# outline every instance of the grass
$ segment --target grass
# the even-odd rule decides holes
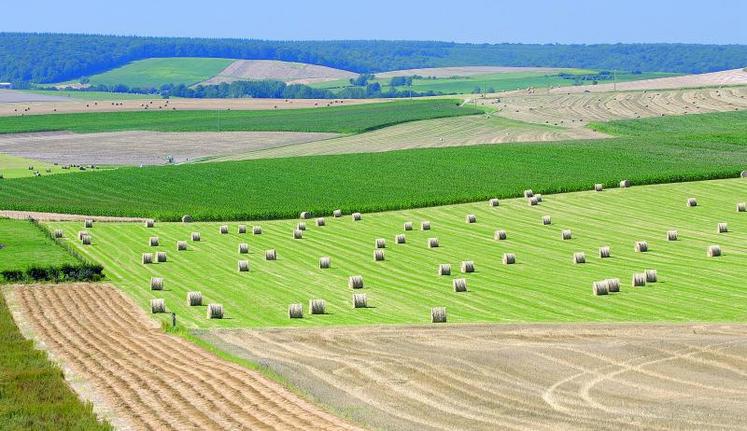
[[[4,179],[33,177],[35,171],[39,171],[43,175],[47,175],[74,172],[77,170],[63,170],[61,166],[56,166],[51,163],[48,163],[10,155],[2,153],[0,153],[0,173]],[[35,170],[28,170],[29,166],[33,166]],[[51,172],[45,172],[48,168]]]
[[[25,270],[33,266],[43,265],[48,266],[76,265],[81,263],[62,247],[57,246],[53,240],[41,230],[28,221],[22,220],[0,219],[0,242],[3,246],[0,250],[0,271],[11,270]],[[77,232],[70,231],[69,235],[76,237]],[[82,227],[82,223],[78,224]]]
[[[211,58],[190,58],[152,58],[133,62],[121,67],[99,74],[90,77],[90,84],[95,85],[103,84],[110,86],[121,84],[131,87],[144,88],[158,88],[165,84],[180,84],[191,85],[213,77],[235,61],[231,59]]]
[[[624,177],[638,184],[735,177],[747,166],[747,111],[687,117],[690,121],[668,117],[649,120],[673,131],[661,134],[655,131],[644,136],[624,136],[610,139],[527,144],[507,144],[277,159],[270,159],[158,167],[126,168],[101,172],[85,172],[75,175],[7,180],[0,189],[0,208],[86,214],[154,217],[161,220],[179,220],[183,214],[190,214],[198,220],[233,220],[295,217],[304,209],[327,215],[336,207],[348,211],[375,211],[432,206],[501,197],[519,196],[529,186],[542,193],[584,190],[599,182],[611,187]],[[699,124],[699,130],[690,129],[692,122]],[[680,126],[668,125],[671,120]]]
[[[88,91],[60,90],[61,91],[47,90],[23,90],[26,92],[43,95],[65,97],[75,100],[88,100],[99,101],[104,100],[108,101],[131,100],[147,100],[160,99],[160,95],[145,94],[123,93]]]
[[[283,131],[355,133],[410,121],[474,114],[484,112],[470,107],[460,107],[457,100],[437,99],[378,103],[331,107],[288,110],[218,111],[198,111],[117,112],[34,115],[30,116],[0,117],[0,133],[55,131],[63,130],[81,133],[140,130],[175,132],[198,131]]]
[[[219,327],[313,326],[362,324],[427,323],[431,306],[447,306],[451,323],[482,322],[689,321],[746,321],[747,310],[737,305],[747,300],[742,271],[747,263],[747,214],[735,212],[735,202],[747,200],[747,180],[733,179],[581,192],[546,196],[541,206],[529,207],[524,199],[505,200],[496,208],[486,202],[366,215],[357,223],[348,216],[338,219],[328,218],[326,227],[308,226],[303,240],[290,239],[295,220],[263,221],[261,236],[237,235],[234,222],[228,235],[218,234],[219,223],[160,223],[150,230],[139,224],[101,223],[94,228],[96,243],[89,247],[74,246],[88,257],[104,265],[107,276],[144,308],[154,296],[165,298],[167,309],[176,313],[181,325],[204,328]],[[187,307],[185,297],[192,290],[202,291],[206,303],[223,303],[227,320],[207,321],[204,307]],[[591,295],[592,281],[607,278],[620,278],[623,292],[602,298]],[[451,288],[452,278],[466,277],[457,271],[462,260],[474,260],[477,272],[467,275],[469,293],[456,295]],[[642,289],[629,288],[631,274],[649,268],[658,270],[659,281]],[[413,220],[417,226],[422,219],[432,221],[432,231],[406,231],[407,245],[394,245],[394,235],[403,232],[402,223]],[[249,243],[250,273],[236,271],[237,243]],[[141,252],[168,251],[169,262],[145,266],[139,263]],[[307,306],[310,298],[326,299],[329,315],[309,316]],[[387,238],[386,261],[373,262],[374,238]],[[287,304],[303,302],[307,316],[301,320],[287,319]],[[202,242],[189,242],[189,251],[175,252],[176,241],[187,239],[193,230],[202,233]],[[372,308],[353,310],[351,302],[352,293],[366,293]],[[347,288],[347,276],[363,274],[366,288],[356,291]],[[148,286],[151,276],[164,277],[166,290],[152,294]],[[720,259],[706,259],[706,247],[718,243],[725,252]],[[500,263],[503,252],[517,253],[517,264],[508,268]],[[449,278],[435,275],[439,263],[451,263],[453,273]],[[570,260],[574,252],[585,251],[588,263],[575,266]],[[332,269],[318,270],[318,256],[332,256]],[[648,240],[649,253],[634,253],[635,240]],[[612,258],[597,259],[598,246],[611,246]],[[278,249],[278,261],[264,261],[264,249]],[[679,242],[666,242],[666,230],[678,229]],[[492,240],[495,229],[506,229],[507,241]],[[77,231],[76,224],[51,223],[49,227]],[[440,248],[428,249],[425,242],[430,237],[440,238]],[[159,235],[162,247],[148,247],[148,236]],[[716,234],[717,222],[728,222],[729,234]],[[573,240],[561,241],[561,229],[573,229]],[[686,208],[685,199],[697,196],[699,207]],[[540,217],[551,214],[553,225],[543,227]],[[478,216],[475,224],[464,223],[466,213]]]

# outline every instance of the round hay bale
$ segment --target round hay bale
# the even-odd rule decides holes
[[[584,252],[575,252],[573,255],[573,263],[576,264],[582,264],[586,263],[585,254]]]
[[[290,319],[298,319],[303,318],[303,305],[300,303],[293,303],[295,304],[290,304],[288,308],[288,315]]]
[[[386,243],[385,239],[381,238],[375,240],[375,248],[380,249],[382,249],[386,247]]]
[[[374,250],[373,257],[374,255],[374,261],[385,261],[384,250],[380,249],[376,249],[378,250]]]
[[[639,252],[643,253],[648,251],[648,245],[646,241],[636,241],[635,244],[635,252]]]
[[[476,223],[476,216],[473,214],[469,214],[465,217],[466,223],[470,224],[475,223]]]
[[[79,231],[78,234],[78,240],[82,240],[84,236],[89,235],[89,232],[85,231]]]
[[[261,235],[263,231],[261,226],[253,226],[252,232],[253,230],[253,235]]]
[[[177,241],[177,251],[186,251],[187,249],[187,242],[185,241]]]
[[[620,181],[619,186],[621,188],[627,188],[631,186],[631,184],[629,180],[625,179]]]
[[[152,264],[153,262],[153,254],[151,253],[143,253],[142,256],[142,264]]]
[[[197,242],[201,241],[201,236],[199,232],[192,232],[191,235],[191,239],[193,242]]]
[[[208,304],[207,307],[207,318],[210,319],[223,319],[224,315],[224,309],[222,305],[220,304]]]
[[[161,313],[165,313],[166,309],[165,307],[165,303],[164,299],[160,298],[155,298],[157,299],[152,299],[150,300],[151,312],[154,314]]]
[[[55,229],[53,233],[53,237],[56,239],[64,238],[63,237],[64,235],[63,230],[59,229]]]
[[[265,251],[265,259],[269,261],[272,261],[277,260],[277,253],[275,249],[270,249]]]
[[[737,212],[747,212],[747,203],[743,202],[739,203],[738,202],[736,206]]]
[[[145,221],[145,227],[148,228],[154,228],[155,225],[155,221],[151,219]]]
[[[494,240],[502,241],[507,239],[507,234],[505,230],[496,230],[494,234]]]
[[[516,262],[516,257],[514,253],[504,253],[503,255],[502,262],[503,264],[508,265],[515,264]]]
[[[572,232],[570,229],[566,229],[561,231],[561,236],[562,240],[571,240],[572,238]]]
[[[239,260],[238,263],[238,271],[241,272],[248,272],[249,270],[249,261],[247,260]]]
[[[431,310],[431,323],[445,323],[447,320],[447,311],[445,307],[432,307]]]
[[[646,282],[648,283],[652,283],[657,282],[657,271],[654,269],[647,269],[645,270]]]
[[[156,259],[158,263],[162,263],[167,262],[167,253],[162,251],[156,253]]]
[[[317,227],[321,227],[325,226],[326,223],[324,218],[317,218],[315,222]]]
[[[598,183],[594,185],[594,191],[598,192],[602,192],[604,189],[604,185],[600,183]]]
[[[458,293],[461,292],[466,292],[467,290],[467,280],[463,278],[458,278],[453,280],[453,287],[454,291]]]
[[[299,229],[294,229],[293,234],[293,239],[299,240],[303,238],[303,231]]]
[[[742,171],[740,174],[740,177],[743,178],[747,178],[747,169],[746,171]]]
[[[646,274],[644,273],[634,273],[632,279],[632,286],[635,287],[641,287],[646,285]]]
[[[667,240],[670,241],[677,241],[678,239],[678,231],[676,230],[671,230],[667,231]]]
[[[319,268],[322,269],[329,269],[331,265],[331,258],[327,256],[324,256],[319,258]]]
[[[599,247],[599,257],[603,259],[608,258],[611,256],[610,247],[608,246],[601,246],[603,247]]]
[[[461,272],[464,273],[473,273],[475,270],[475,266],[473,261],[462,261],[460,267]]]
[[[398,244],[405,244],[406,242],[406,238],[404,234],[397,234],[395,237],[395,243]]]
[[[228,234],[229,230],[227,225],[221,225],[219,228],[219,233],[222,234]]]
[[[593,282],[593,294],[597,296],[606,295],[608,295],[609,291],[609,288],[607,280],[600,280],[602,281],[597,281]]]
[[[156,237],[154,236],[149,238],[149,244],[152,248],[153,247],[159,246],[160,240],[159,242],[159,237]]]
[[[91,245],[92,243],[92,236],[89,234],[87,234],[83,236],[81,241],[82,243],[82,245]]]
[[[540,194],[535,194],[534,198],[536,198],[538,203],[542,203],[543,201],[543,196]]]
[[[552,223],[551,216],[547,215],[546,215],[542,217],[542,224],[545,225],[551,225]]]
[[[367,295],[365,294],[354,294],[352,295],[353,301],[353,308],[367,308]]]
[[[620,280],[616,278],[612,278],[614,279],[608,279],[604,280],[607,282],[609,292],[619,292],[620,290]]]
[[[428,243],[427,241],[428,247],[429,248],[435,248],[439,247],[439,242],[438,238],[428,238]]]
[[[719,245],[712,245],[708,247],[707,252],[707,256],[710,257],[720,257],[722,253],[721,249]]]
[[[524,190],[523,194],[524,198],[532,198],[534,195],[533,191],[530,189],[526,189],[528,190]]]
[[[247,226],[245,225],[238,225],[238,234],[246,234],[247,230]]]
[[[423,231],[427,231],[431,230],[431,222],[429,221],[422,221],[421,224],[421,230]]]
[[[449,264],[439,264],[438,269],[438,275],[442,276],[446,276],[451,274],[451,265]]]
[[[305,231],[306,229],[306,223],[304,222],[298,222],[296,228],[298,230]]]
[[[181,219],[182,223],[191,223],[193,220],[192,216],[190,215],[183,215]]]
[[[187,302],[188,306],[201,306],[203,302],[202,293],[197,291],[187,292]]]
[[[360,289],[364,287],[364,281],[362,276],[360,275],[354,275],[349,277],[348,282],[348,287],[354,289]]]
[[[356,212],[352,214],[352,220],[354,221],[358,221],[362,220],[362,215],[360,212]]]
[[[326,312],[326,302],[322,299],[311,299],[309,302],[309,308],[311,312],[312,315],[321,314],[325,314]]]
[[[306,211],[304,211],[300,213],[300,219],[309,219],[311,217],[311,213]]]
[[[163,290],[164,286],[164,283],[163,278],[157,277],[152,277],[150,281],[150,286],[151,290]]]
[[[528,198],[528,205],[531,206],[535,206],[539,204],[539,200],[536,196],[532,196],[534,197]]]
[[[403,229],[406,231],[412,231],[413,229],[413,223],[411,222],[405,222],[403,226]]]
[[[342,211],[339,209],[337,209],[333,211],[333,216],[334,218],[338,218],[342,216]]]
[[[91,219],[86,219],[84,222],[84,228],[88,229],[93,228],[93,223],[95,222]]]
[[[696,207],[698,204],[696,198],[688,198],[687,201],[687,207]]]
[[[497,198],[493,198],[489,200],[489,206],[494,207],[500,206],[499,205],[499,201]]]
[[[717,228],[717,233],[727,233],[728,231],[728,227],[727,223],[718,223]]]
[[[246,243],[240,243],[238,247],[239,254],[245,254],[249,253],[249,245]]]

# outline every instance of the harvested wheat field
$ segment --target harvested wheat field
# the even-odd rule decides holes
[[[615,84],[611,83],[571,87],[556,88],[550,91],[554,93],[576,93],[589,91],[594,92],[606,92],[615,89],[624,91],[631,90],[648,90],[671,89],[716,86],[724,86],[743,85],[747,84],[747,68],[743,69],[735,69],[710,73],[696,74],[672,77],[650,79],[624,82]]]
[[[747,87],[689,89],[681,90],[615,92],[599,93],[547,94],[515,95],[493,98],[477,99],[478,104],[490,106],[498,110],[498,115],[520,121],[570,127],[582,127],[593,121],[604,121],[650,117],[733,111],[747,109]]]
[[[25,220],[30,219],[47,222],[56,221],[80,221],[89,220],[107,222],[142,222],[146,220],[142,218],[130,217],[91,216],[86,215],[66,214],[29,211],[20,211],[0,210],[0,218],[4,218],[20,220]]]
[[[261,80],[266,79],[279,80],[295,84],[307,84],[332,80],[354,78],[358,74],[348,71],[324,66],[302,63],[271,60],[237,60],[215,76],[201,83],[205,85],[213,85],[223,83],[228,83],[240,80]]]
[[[494,66],[457,66],[455,67],[448,67],[426,68],[399,70],[384,72],[375,74],[377,78],[389,78],[399,76],[411,76],[415,75],[440,78],[448,78],[454,76],[472,76],[484,74],[524,72],[545,72],[549,73],[558,72],[564,69],[559,68],[537,67],[516,67]]]
[[[558,141],[572,139],[593,139],[606,137],[607,135],[583,128],[564,128],[516,121],[491,115],[460,117],[418,121],[388,127],[356,135],[286,146],[264,149],[236,157],[227,157],[223,159],[289,157],[312,155],[389,151],[416,148],[446,147],[517,142]]]
[[[371,427],[392,430],[621,430],[704,430],[747,429],[747,327],[740,325],[505,325],[452,325],[440,327],[372,327],[302,330],[225,330],[204,332],[200,336],[223,349],[269,366],[326,404]]]
[[[38,340],[70,369],[91,385],[93,402],[107,404],[100,410],[113,412],[115,423],[126,424],[123,429],[144,430],[212,430],[235,429],[267,430],[354,429],[354,427],[312,405],[256,372],[225,361],[179,338],[165,334],[136,307],[111,286],[91,284],[17,287],[13,290],[20,315],[30,325]]]
[[[263,149],[308,143],[338,136],[334,133],[282,132],[176,132],[124,131],[102,133],[80,134],[68,132],[50,132],[19,134],[0,134],[0,152],[31,159],[62,164],[145,165],[163,164],[167,162],[167,156],[171,155],[176,163],[211,157],[236,155]]]

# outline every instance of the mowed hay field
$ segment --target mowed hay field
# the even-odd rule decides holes
[[[151,58],[135,61],[118,68],[89,77],[91,85],[102,85],[113,86],[122,84],[134,88],[157,88],[166,84],[180,84],[191,85],[212,77],[235,61],[231,59],[211,58]]]
[[[433,431],[438,430],[741,430],[747,422],[747,326],[735,325],[594,325],[477,325],[357,327],[298,330],[217,330],[200,332],[200,336],[227,352],[264,364],[333,409],[372,429]]]
[[[322,82],[339,79],[346,79],[355,78],[358,74],[348,71],[324,66],[302,63],[271,60],[236,60],[217,74],[201,83],[205,85],[213,85],[223,83],[228,83],[240,80],[260,80],[269,79],[282,81],[295,84],[308,84],[318,82]]]
[[[246,234],[238,233],[238,223],[227,223],[227,234],[218,233],[222,223],[156,223],[152,229],[141,224],[97,223],[89,230],[94,243],[85,247],[76,239],[82,223],[48,223],[51,229],[64,229],[65,241],[85,256],[104,265],[106,275],[146,309],[153,298],[164,298],[167,312],[175,312],[182,323],[191,327],[212,328],[430,322],[431,307],[447,306],[449,323],[483,322],[746,321],[743,269],[747,263],[747,212],[737,212],[737,203],[747,201],[747,180],[736,179],[549,195],[539,205],[529,206],[526,199],[505,200],[493,208],[487,202],[364,215],[356,222],[349,216],[325,218],[325,226],[316,226],[314,218],[307,220],[302,239],[292,239],[298,220],[250,222]],[[592,295],[592,281],[618,277],[622,291],[605,296]],[[654,268],[659,280],[644,287],[630,287],[633,274]],[[207,320],[204,304],[223,304],[226,320]],[[167,262],[142,265],[142,253],[167,252]],[[326,315],[310,315],[308,307],[310,299],[326,300]],[[288,305],[296,302],[304,305],[304,319],[288,319]],[[201,291],[204,306],[187,306],[187,292]],[[374,261],[375,239],[385,239],[384,261]],[[352,294],[366,294],[369,308],[352,308]],[[455,293],[452,283],[455,278],[466,278],[467,292]],[[348,276],[362,275],[363,289],[348,288]],[[463,261],[473,261],[476,272],[463,274],[459,269]],[[722,257],[706,257],[709,245],[720,245]],[[437,275],[438,264],[451,264],[451,276]],[[163,278],[163,290],[151,291],[151,278]],[[597,249],[609,245],[612,257],[600,260]],[[586,263],[574,264],[571,259],[576,252],[585,252]],[[634,252],[635,241],[647,241],[648,252]],[[516,264],[501,264],[504,253],[515,253]],[[331,257],[330,269],[319,269],[319,258]],[[276,249],[278,260],[265,260],[265,250]],[[248,260],[249,271],[238,272],[238,261]],[[678,230],[678,241],[667,241],[668,230]],[[506,240],[494,240],[495,230],[506,230]],[[728,223],[728,233],[717,233],[718,223]],[[572,230],[571,240],[560,239],[562,230]],[[438,238],[438,248],[428,248],[428,238]],[[177,251],[177,241],[187,241],[187,251]],[[420,231],[421,221],[431,222],[430,231]],[[406,244],[395,244],[397,234],[405,234]],[[686,207],[686,200],[697,197],[697,207]],[[201,241],[190,241],[192,231],[201,233]],[[253,225],[262,226],[262,235],[252,235]],[[412,221],[415,229],[404,232],[403,223]],[[477,223],[466,223],[465,216],[475,214]],[[239,244],[248,244],[248,254],[239,253]],[[158,237],[158,246],[149,245],[149,237]],[[551,225],[541,223],[544,215],[551,216]]]

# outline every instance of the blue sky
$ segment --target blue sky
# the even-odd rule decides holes
[[[341,1],[233,1],[223,0],[201,1],[143,0],[114,1],[72,0],[59,1],[26,0],[4,2],[0,7],[0,31],[62,32],[182,36],[230,37],[294,40],[347,39],[383,39],[436,40],[483,43],[513,42],[536,43],[675,42],[698,43],[747,43],[747,0],[671,0],[561,1],[539,0],[486,1],[482,0],[432,1],[411,0]]]

